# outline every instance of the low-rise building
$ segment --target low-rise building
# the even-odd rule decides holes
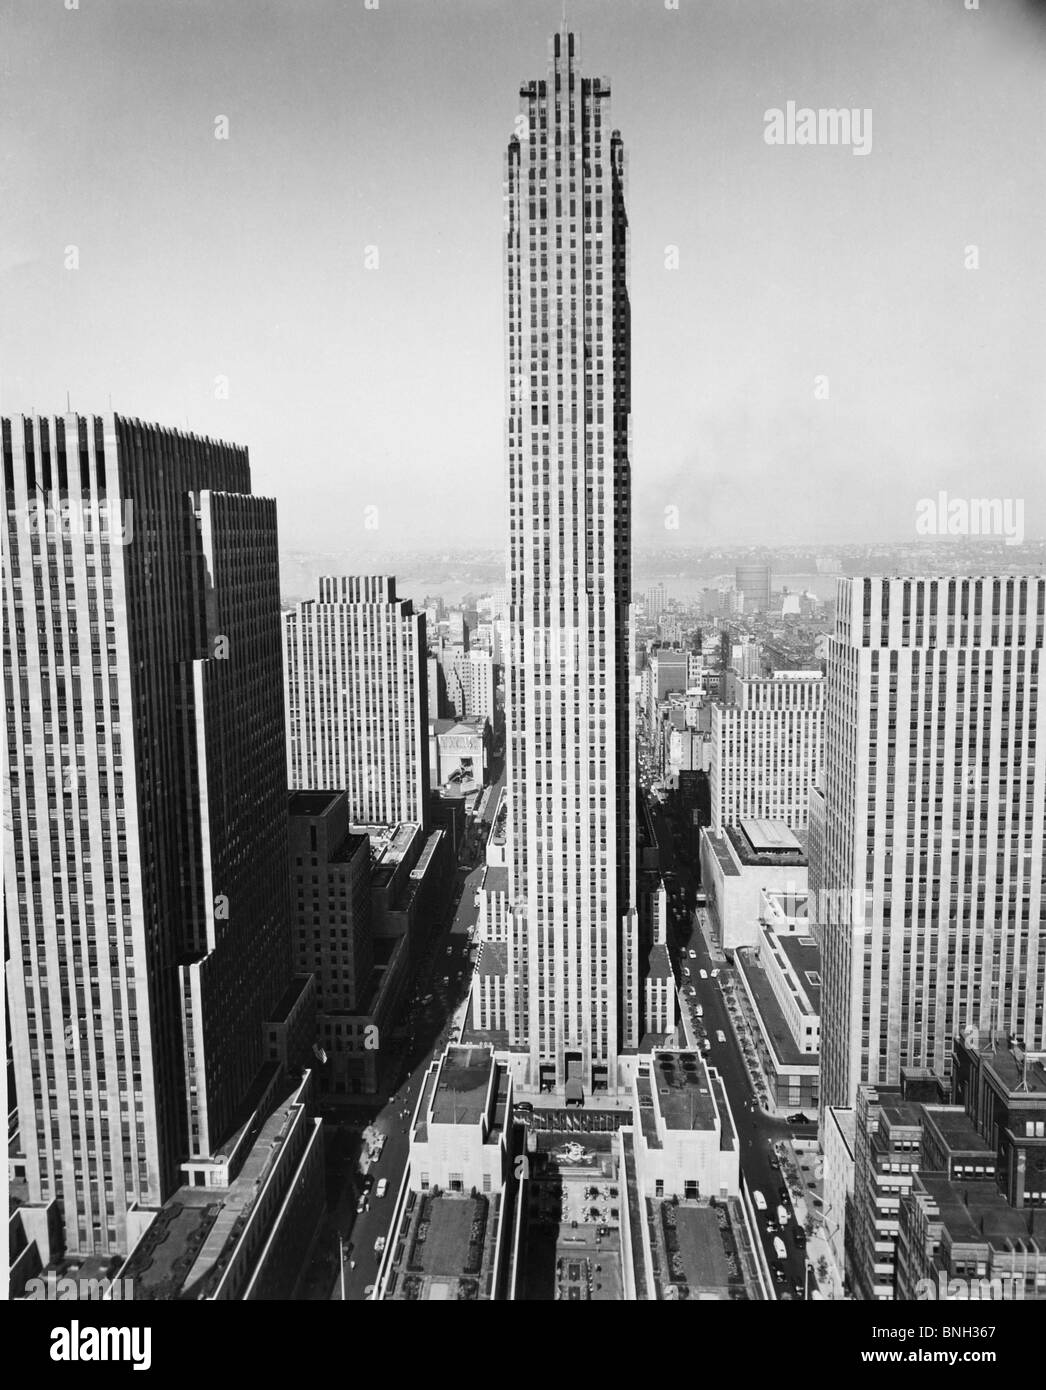
[[[762,891],[757,945],[739,948],[735,956],[740,984],[738,999],[755,1045],[759,1065],[771,1097],[780,1111],[817,1109],[819,1092],[820,1001],[820,951],[808,929],[806,892]]]
[[[701,881],[706,893],[711,930],[720,946],[727,951],[757,946],[759,938],[759,926],[764,890],[776,890],[793,894],[804,892],[808,886],[805,832],[798,832],[779,821],[747,819],[720,832],[706,826],[700,833]]]

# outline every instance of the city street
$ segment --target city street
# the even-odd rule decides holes
[[[478,916],[473,897],[482,879],[486,841],[502,784],[500,776],[493,785],[480,818],[469,822],[452,891],[450,917],[441,924],[420,967],[412,995],[412,1004],[395,1090],[383,1096],[323,1110],[328,1146],[335,1145],[342,1188],[334,1209],[328,1214],[332,1230],[343,1233],[344,1264],[345,1299],[363,1299],[368,1287],[374,1283],[382,1255],[373,1248],[378,1237],[387,1236],[409,1153],[408,1129],[428,1067],[457,1033],[453,1020],[460,1012],[471,985],[470,932]],[[369,1195],[369,1208],[357,1215],[356,1206],[361,1190],[355,1159],[359,1152],[358,1133],[369,1122],[388,1135],[381,1157],[368,1171],[374,1182]],[[335,1262],[331,1300],[342,1298]],[[387,1179],[387,1194],[379,1200],[374,1193],[381,1178]]]
[[[676,848],[671,820],[664,808],[652,804],[651,811],[661,853],[662,869],[668,891],[680,895],[669,900],[669,949],[680,990],[680,1006],[688,1008],[695,1035],[703,1028],[712,1047],[706,1058],[723,1079],[740,1138],[740,1164],[750,1191],[762,1191],[768,1211],[757,1213],[760,1234],[771,1269],[778,1265],[784,1274],[783,1282],[774,1281],[778,1296],[803,1297],[806,1274],[805,1252],[795,1241],[796,1228],[790,1197],[781,1195],[785,1181],[780,1169],[775,1167],[774,1141],[794,1135],[815,1135],[816,1126],[797,1128],[764,1113],[756,1104],[747,1071],[716,979],[711,978],[712,969],[729,970],[712,959],[694,919],[694,899],[699,887],[696,866]],[[776,1222],[776,1207],[783,1203],[790,1217],[784,1231],[767,1230],[767,1221]],[[786,1261],[778,1262],[773,1246],[775,1235],[780,1235],[786,1250]],[[703,1005],[703,1017],[698,1019],[692,1011],[695,1004]],[[696,989],[693,998],[684,989],[691,984]],[[719,1030],[725,1035],[725,1044],[716,1040]],[[704,969],[709,978],[701,980],[699,970]],[[690,978],[683,976],[683,968],[690,969]],[[692,960],[688,953],[692,948],[697,956]]]

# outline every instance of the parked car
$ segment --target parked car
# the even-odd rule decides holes
[[[711,1050],[711,1044],[706,1037],[702,1044],[702,1049],[703,1053],[707,1055]]]
[[[380,1199],[385,1197],[388,1186],[388,1178],[382,1177],[378,1182],[376,1186],[375,1193],[376,1198]]]
[[[778,1222],[782,1229],[789,1223],[790,1215],[784,1205],[778,1204],[776,1213]]]
[[[692,948],[688,949],[688,955],[690,959],[696,959],[697,955],[696,950]]]
[[[776,1236],[773,1243],[775,1254],[778,1259],[782,1261],[786,1260],[787,1256],[787,1251],[784,1243],[780,1236]]]
[[[802,1112],[797,1112],[787,1116],[787,1123],[798,1125],[803,1125],[811,1123],[808,1117]]]
[[[767,1211],[767,1203],[765,1197],[761,1191],[757,1190],[753,1190],[752,1195],[753,1201],[758,1211]]]
[[[683,966],[683,976],[689,978],[691,973],[688,967]]]
[[[386,1237],[382,1235],[375,1240],[374,1247],[375,1253],[380,1254],[384,1249],[386,1242]]]
[[[717,967],[712,969],[710,973],[713,979],[717,978],[720,974],[720,968]]]
[[[725,1044],[726,1038],[724,1031],[721,1029],[717,1029],[716,1034],[717,1041],[721,1044]]]
[[[699,974],[700,978],[704,980],[708,980],[708,975],[706,969],[700,969]]]

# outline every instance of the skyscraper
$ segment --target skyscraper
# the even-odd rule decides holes
[[[106,1254],[127,1249],[129,1206],[155,1207],[190,1174],[223,1171],[222,1145],[269,1056],[262,1029],[291,986],[284,736],[280,678],[279,584],[275,502],[251,495],[247,452],[120,417],[4,418],[2,441],[7,520],[4,595],[4,685],[7,732],[4,761],[4,846],[7,977],[21,1145],[30,1203],[59,1202],[68,1249]]]
[[[819,672],[788,672],[767,678],[733,679],[733,703],[714,702],[711,711],[711,764],[709,772],[712,826],[716,833],[746,817],[782,819],[795,829],[807,826],[810,796],[821,762],[824,680]]]
[[[427,651],[424,613],[415,612],[410,601],[397,598],[394,578],[382,576],[321,577],[318,600],[308,600],[284,615],[284,672],[286,689],[288,786],[296,790],[343,790],[348,793],[350,816],[358,824],[389,824],[404,821],[427,825],[429,810]]]
[[[771,571],[769,566],[750,564],[735,567],[735,589],[743,598],[743,613],[748,614],[757,612],[766,614],[769,610],[771,601]]]
[[[858,578],[839,581],[836,632],[829,643],[822,784],[825,806],[814,822],[824,842],[812,848],[810,889],[821,932],[824,962],[821,1105],[853,1105],[858,1084],[895,1085],[902,1067],[929,1067],[944,1077],[951,1060],[951,1038],[966,1025],[1021,1037],[1030,1050],[1046,1048],[1046,893],[1043,852],[1046,826],[1046,744],[1036,736],[1041,700],[1046,577],[1008,575],[972,578]]]
[[[639,1000],[636,942],[634,715],[630,684],[632,639],[630,528],[630,328],[624,149],[619,132],[610,128],[609,87],[602,79],[581,77],[576,37],[564,29],[552,39],[547,76],[521,86],[522,110],[506,163],[507,437],[510,512],[508,577],[511,644],[507,761],[511,812],[509,1005],[510,1041],[530,1051],[530,1084],[616,1088],[618,1051],[638,1044]]]

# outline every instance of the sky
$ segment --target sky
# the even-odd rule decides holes
[[[0,0],[0,411],[109,410],[234,441],[250,448],[254,492],[277,497],[282,548],[323,552],[499,546],[506,536],[502,248],[503,163],[523,80],[543,76],[562,1],[556,0],[243,0]],[[1042,114],[1046,5],[1029,0],[853,0],[592,0],[568,0],[585,73],[611,78],[613,118],[627,144],[633,326],[633,511],[637,544],[792,544],[914,539],[917,502],[934,496],[1022,498],[1028,538],[1046,536],[1046,126]],[[871,148],[766,143],[767,111],[795,106],[871,110]]]

